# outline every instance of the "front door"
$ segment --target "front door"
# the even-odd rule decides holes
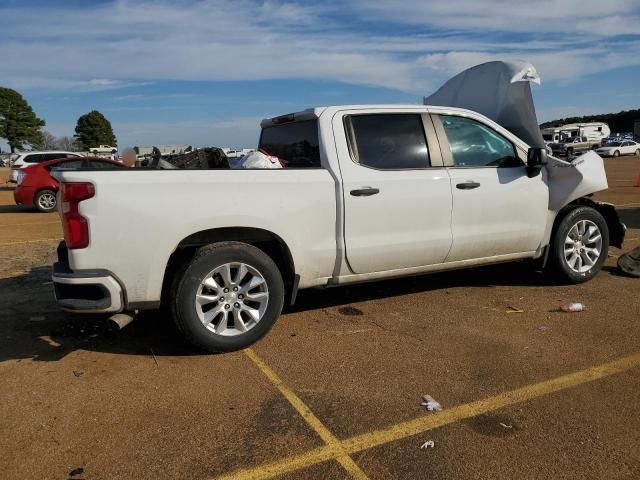
[[[527,175],[525,163],[519,156],[515,146],[510,140],[485,124],[470,118],[451,115],[433,116],[436,125],[440,122],[442,129],[438,126],[437,131],[444,132],[445,139],[441,143],[444,151],[445,163],[449,163],[453,202],[452,221],[453,245],[447,258],[449,262],[536,251],[540,244],[547,220],[548,208],[548,191],[541,174],[531,179]]]
[[[426,114],[388,111],[362,114],[355,111],[335,116],[333,122],[342,177],[345,214],[345,234],[346,254],[351,270],[356,273],[369,273],[429,265],[444,262],[451,245],[451,187],[447,171],[443,166],[430,118]]]

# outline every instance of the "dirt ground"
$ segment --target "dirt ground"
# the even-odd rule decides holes
[[[61,231],[57,214],[43,214],[13,205],[12,188],[0,183],[0,469],[2,479],[145,479],[266,478],[274,476],[291,479],[389,478],[432,479],[501,478],[640,479],[640,280],[619,276],[614,265],[621,251],[612,247],[605,269],[594,280],[579,286],[556,285],[524,262],[330,290],[300,292],[297,306],[281,318],[267,337],[247,351],[221,355],[200,354],[184,342],[168,318],[150,311],[118,333],[109,330],[103,317],[69,315],[59,310],[51,297],[50,267]],[[616,204],[628,228],[624,251],[640,245],[640,189],[633,186],[640,171],[640,158],[605,159],[610,188],[596,197]],[[573,301],[587,304],[584,312],[572,314],[557,312],[559,305]],[[427,412],[420,401],[428,393],[444,407],[439,413]]]

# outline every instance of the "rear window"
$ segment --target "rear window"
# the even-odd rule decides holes
[[[268,154],[273,156],[277,156],[282,162],[285,168],[321,168],[319,149],[318,132],[317,120],[310,120],[277,125],[272,127],[264,128],[261,135],[259,148]]]

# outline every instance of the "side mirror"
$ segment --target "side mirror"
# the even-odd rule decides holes
[[[547,154],[546,148],[529,148],[527,156],[527,174],[530,179],[540,174],[542,167],[548,163]]]

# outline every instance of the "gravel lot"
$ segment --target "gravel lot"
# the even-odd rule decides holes
[[[68,315],[58,309],[52,299],[50,268],[61,230],[57,214],[43,214],[13,205],[12,188],[3,184],[8,169],[0,169],[0,436],[0,469],[3,478],[36,479],[206,479],[228,474],[235,478],[266,478],[277,474],[289,479],[388,478],[462,479],[471,478],[583,478],[640,479],[640,280],[619,276],[614,266],[620,250],[612,248],[604,271],[589,283],[573,287],[553,284],[526,264],[519,263],[322,291],[302,291],[294,310],[284,315],[266,338],[247,351],[221,355],[204,355],[183,342],[169,319],[156,312],[147,313],[120,332],[111,332],[102,317]],[[640,171],[640,157],[605,159],[611,188],[595,197],[615,203],[629,228],[624,250],[640,245],[640,189],[633,186]],[[423,394],[431,394],[443,407],[443,412],[429,413],[420,405]],[[559,304],[574,301],[586,303],[585,312],[570,314],[557,312]]]

